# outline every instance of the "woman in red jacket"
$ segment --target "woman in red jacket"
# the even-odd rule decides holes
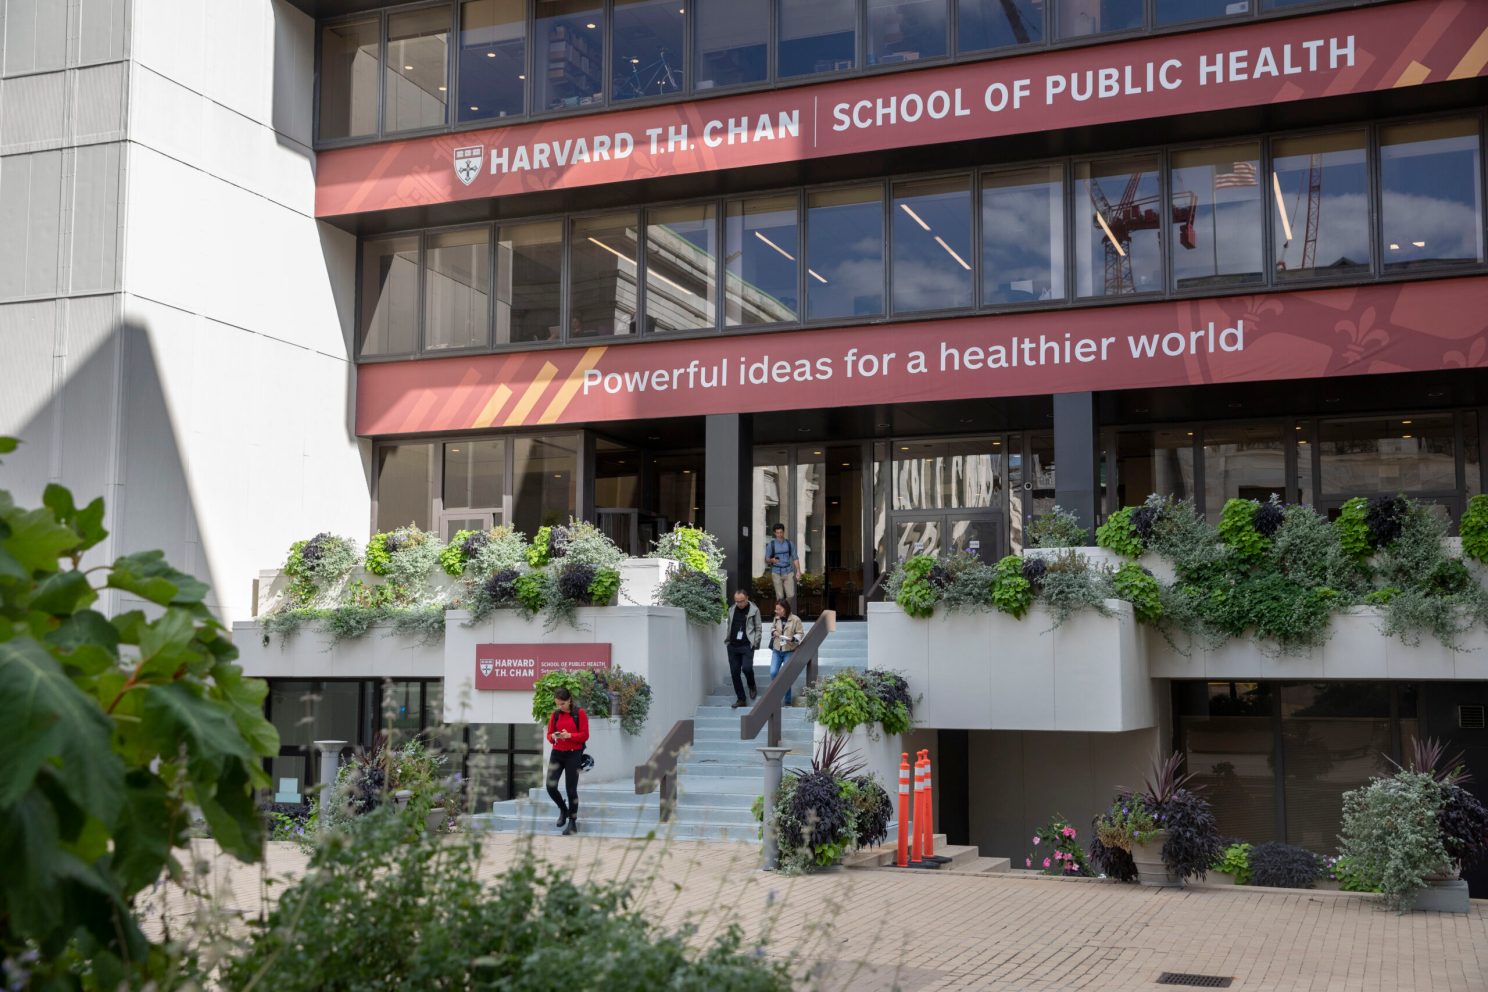
[[[580,764],[589,732],[587,715],[573,700],[570,690],[561,686],[554,690],[555,708],[548,721],[547,739],[552,746],[547,775],[547,792],[561,812],[557,824],[566,836],[577,832],[578,797],[577,792]],[[557,787],[560,774],[564,776],[567,795],[566,805]]]

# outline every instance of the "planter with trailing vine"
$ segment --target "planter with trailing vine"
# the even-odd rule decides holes
[[[1182,879],[1164,863],[1163,848],[1167,842],[1169,834],[1167,830],[1159,830],[1154,833],[1150,839],[1143,842],[1133,842],[1131,849],[1131,855],[1137,869],[1139,882],[1142,886],[1165,888],[1177,888],[1182,886]]]

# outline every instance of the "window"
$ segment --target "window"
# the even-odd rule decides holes
[[[982,181],[982,303],[1003,304],[1065,299],[1066,293],[1064,254],[1064,182],[1062,165],[1053,165],[985,176]]]
[[[418,335],[419,235],[407,235],[365,242],[363,247],[361,317],[361,356],[406,355],[417,351]]]
[[[1256,0],[1155,0],[1155,26],[1164,26],[1200,20],[1216,20],[1228,17],[1239,18],[1248,18],[1253,11]]]
[[[856,42],[857,6],[854,0],[790,0],[779,5],[777,13],[778,24],[777,75],[782,78],[851,70],[856,67]]]
[[[826,190],[807,194],[808,243],[807,248],[807,317],[813,319],[870,316],[884,312],[884,227],[882,186],[876,185]]]
[[[799,318],[799,198],[791,194],[732,201],[728,204],[725,240],[726,278],[725,320],[726,326],[743,326],[791,322]]]
[[[907,440],[895,443],[893,453],[893,510],[911,510],[951,508],[996,508],[1000,505],[1004,472],[1001,440],[992,438],[965,438],[945,441]]]
[[[1161,256],[1161,232],[1164,222],[1161,216],[1157,156],[1151,156],[1075,164],[1074,217],[1075,258],[1078,296],[1083,297],[1117,296],[1160,290],[1164,284]]]
[[[526,534],[532,534],[542,526],[566,523],[576,510],[576,486],[578,439],[572,435],[514,438],[513,511],[512,526]]]
[[[497,244],[497,278],[496,343],[536,343],[560,340],[560,312],[563,224],[560,220],[524,224],[504,225],[499,229]]]
[[[524,113],[526,101],[526,17],[524,0],[475,0],[460,4],[459,99],[456,118],[461,122],[505,117]]]
[[[958,0],[958,51],[966,53],[1042,43],[1044,39],[1044,0]]]
[[[611,98],[615,102],[680,93],[684,88],[684,30],[685,4],[680,0],[616,0],[614,8]]]
[[[1143,0],[1059,0],[1055,6],[1056,22],[1056,37],[1061,40],[1132,30],[1144,27]]]
[[[947,0],[867,0],[867,45],[866,64],[870,66],[898,64],[942,57],[947,54],[948,22]]]
[[[1265,502],[1274,494],[1285,502],[1296,502],[1296,498],[1288,498],[1285,487],[1285,459],[1280,426],[1260,424],[1204,428],[1203,432],[1204,510],[1209,524],[1218,525],[1225,501],[1233,498],[1250,499]]]
[[[371,136],[377,133],[378,82],[380,73],[380,51],[379,20],[374,18],[326,26],[321,30],[321,52],[319,108],[319,137],[325,139]]]
[[[446,122],[448,67],[448,49],[451,11],[446,7],[435,7],[388,15],[387,61],[384,74],[383,131],[391,132],[439,126]]]
[[[425,311],[424,350],[436,350],[483,347],[488,343],[489,319],[489,273],[490,269],[489,228],[483,228],[437,233],[428,236],[425,264]]]
[[[427,530],[430,526],[431,498],[432,446],[427,443],[378,447],[377,451],[376,512],[376,530],[385,532],[410,523]]]
[[[1451,414],[1325,421],[1320,424],[1318,445],[1321,468],[1321,489],[1323,494],[1357,495],[1434,492],[1453,492],[1457,489],[1453,419]]]
[[[646,324],[648,333],[712,328],[715,322],[717,233],[716,212],[712,204],[655,208],[649,211],[646,233]]]
[[[1386,269],[1405,269],[1431,265],[1482,261],[1484,256],[1481,193],[1481,164],[1477,121],[1471,118],[1414,124],[1383,126],[1380,133],[1380,180],[1383,258]]]
[[[499,515],[505,491],[505,440],[467,440],[444,444],[443,505],[446,509],[494,508]]]
[[[1273,165],[1272,186],[1276,214],[1273,225],[1277,278],[1281,281],[1324,275],[1350,275],[1368,272],[1370,263],[1368,176],[1365,159],[1366,134],[1363,130],[1327,135],[1277,139],[1272,144]]]
[[[568,339],[634,334],[637,307],[637,216],[632,210],[574,220],[570,254],[570,314]]]
[[[1117,434],[1117,500],[1119,507],[1140,506],[1150,494],[1181,499],[1194,499],[1195,476],[1193,444],[1195,432],[1182,429],[1122,431]]]
[[[1276,691],[1272,684],[1249,682],[1183,682],[1174,682],[1177,747],[1185,754],[1187,771],[1194,775],[1194,783],[1201,785],[1223,830],[1255,844],[1278,839],[1276,773],[1278,748],[1275,727]]]
[[[893,299],[895,312],[931,311],[972,306],[971,195],[969,177],[953,178],[900,183],[894,185],[893,228]]]
[[[1172,288],[1176,290],[1209,289],[1263,282],[1263,248],[1259,150],[1255,143],[1217,148],[1177,151],[1171,155],[1170,191],[1171,215]]]
[[[603,103],[604,60],[603,7],[594,0],[537,0],[534,40],[537,74],[533,111],[546,111]]]
[[[770,0],[693,0],[692,7],[694,14],[696,91],[765,81],[768,77],[768,52],[770,25]]]

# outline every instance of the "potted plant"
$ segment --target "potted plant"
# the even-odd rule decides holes
[[[1327,870],[1327,863],[1316,854],[1300,847],[1277,842],[1268,842],[1256,846],[1249,852],[1250,884],[1260,887],[1306,889],[1315,887],[1319,879]]]
[[[1250,881],[1250,853],[1252,848],[1250,844],[1237,841],[1224,846],[1218,859],[1211,864],[1207,880],[1213,884],[1230,885],[1247,885]]]
[[[1112,863],[1107,851],[1117,849],[1128,852],[1138,880],[1143,885],[1168,888],[1181,886],[1183,879],[1192,876],[1204,878],[1221,851],[1216,821],[1208,803],[1187,786],[1192,776],[1181,772],[1182,754],[1174,752],[1166,761],[1155,763],[1142,792],[1122,789],[1106,813],[1096,819],[1096,834],[1103,850],[1096,860]]]
[[[818,743],[810,770],[789,770],[781,784],[772,808],[766,811],[763,797],[756,797],[753,813],[761,823],[766,815],[773,815],[780,854],[780,868],[787,872],[807,872],[837,870],[846,851],[884,841],[893,811],[891,798],[873,776],[861,774],[862,768],[846,752],[847,738],[830,735]]]

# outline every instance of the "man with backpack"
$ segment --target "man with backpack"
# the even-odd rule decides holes
[[[771,576],[777,601],[788,601],[793,612],[796,607],[796,593],[797,581],[803,573],[798,552],[794,542],[786,537],[786,529],[783,523],[776,523],[772,531],[773,537],[766,543],[764,553],[765,563]]]

